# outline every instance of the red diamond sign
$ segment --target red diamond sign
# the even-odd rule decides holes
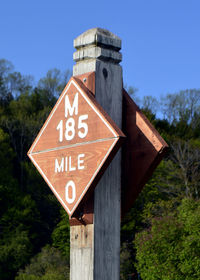
[[[29,157],[69,215],[72,216],[77,207],[87,192],[95,186],[105,170],[105,166],[107,166],[120,146],[121,140],[124,135],[121,131],[97,103],[93,95],[88,90],[81,81],[75,78],[71,78],[62,93],[31,147],[28,153]]]

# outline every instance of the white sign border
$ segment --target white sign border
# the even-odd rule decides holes
[[[108,121],[104,118],[103,117],[102,113],[101,113],[97,110],[96,106],[93,105],[90,100],[82,90],[72,78],[71,80],[64,90],[59,98],[52,111],[48,117],[39,133],[36,138],[28,153],[31,154],[33,150],[38,142],[43,133],[53,116],[58,107],[68,90],[72,83],[74,85],[81,94],[83,97],[96,113],[101,119],[106,126],[107,126],[114,136],[115,137],[117,137],[116,133],[110,125]]]
[[[32,161],[37,168],[40,173],[51,188],[54,193],[62,205],[67,211],[70,216],[71,216],[77,207],[79,203],[82,199],[84,195],[88,189],[95,177],[101,168],[105,161],[108,156],[119,139],[118,137],[116,138],[109,138],[104,140],[104,141],[113,140],[113,142],[109,149],[96,170],[93,174],[90,180],[84,189],[82,193],[77,201],[71,211],[69,209],[66,204],[62,199],[53,186],[43,171],[34,159],[33,156],[35,154],[29,154],[30,157]],[[46,152],[50,152],[52,151],[48,151]],[[66,146],[65,149],[67,148]],[[89,142],[88,144],[90,144]]]
[[[51,188],[51,189],[54,193],[62,205],[68,213],[71,216],[82,199],[92,182],[104,163],[108,156],[119,139],[119,138],[115,131],[107,120],[104,118],[102,113],[96,107],[91,101],[89,98],[75,81],[74,81],[72,77],[71,80],[66,86],[51,112],[48,117],[36,138],[28,153],[29,156],[36,167],[47,183]],[[43,171],[37,163],[34,158],[33,159],[34,154],[41,153],[50,152],[57,149],[64,149],[68,148],[68,146],[63,146],[59,147],[36,152],[32,152],[50,121],[67,92],[71,85],[72,84],[75,86],[78,91],[90,106],[96,113],[99,116],[102,121],[108,128],[110,130],[114,137],[109,138],[105,139],[99,139],[96,141],[100,141],[113,140],[113,142],[109,149],[96,170],[93,174],[90,180],[84,189],[82,193],[71,211],[69,209],[66,204],[62,199],[53,186]],[[92,141],[85,143],[86,142],[76,144],[78,147],[78,145],[94,143],[94,141]],[[69,145],[69,148],[72,146],[74,145]]]

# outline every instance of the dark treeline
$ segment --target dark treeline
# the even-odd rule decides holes
[[[13,65],[8,61],[1,59],[0,64],[0,200],[0,280],[63,280],[69,278],[69,228],[68,217],[46,184],[27,157],[27,152],[69,78],[70,71],[63,73],[57,69],[49,70],[44,78],[40,79],[36,86],[33,82],[32,77],[23,75],[15,71]],[[156,170],[152,178],[146,185],[131,210],[122,222],[121,233],[121,280],[140,279],[148,280],[161,279],[165,280],[200,279],[200,148],[200,90],[195,89],[182,91],[175,94],[168,94],[159,101],[149,95],[139,100],[135,89],[130,87],[128,91],[139,104],[143,111],[170,146],[168,154]],[[158,118],[157,111],[162,118]]]

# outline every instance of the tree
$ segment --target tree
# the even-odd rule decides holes
[[[168,94],[164,97],[163,97],[161,102],[162,106],[162,112],[164,116],[169,122],[174,124],[180,121],[181,122],[185,122],[190,124],[194,123],[195,113],[199,112],[200,106],[200,90],[195,89],[191,89],[189,90],[185,90],[175,94]]]
[[[152,113],[152,114],[156,114],[157,110],[158,112],[159,106],[159,102],[156,100],[157,99],[151,96],[144,96],[142,102],[142,108],[144,111],[148,111]]]
[[[10,232],[7,232],[7,236],[2,239],[1,238],[0,247],[0,278],[6,280],[8,280],[13,279],[16,273],[19,269],[21,266],[25,265],[32,252],[32,245],[30,240],[29,239],[28,232],[23,230],[18,227],[16,228],[17,229]]]
[[[183,199],[181,204],[174,212],[168,212],[168,214],[161,217],[152,218],[151,223],[152,226],[148,229],[137,234],[134,242],[137,252],[136,257],[137,261],[136,266],[141,275],[142,278],[146,280],[157,280],[155,279],[164,280],[185,280],[200,279],[200,260],[199,256],[200,248],[200,239],[199,235],[200,221],[200,205],[199,201],[195,201],[192,199]]]
[[[0,63],[0,68],[2,75],[0,78],[0,160],[1,164],[0,168],[0,203],[1,201],[0,213],[0,279],[11,280],[20,268],[29,262],[29,260],[42,246],[51,241],[51,233],[59,218],[58,204],[48,188],[33,167],[27,160],[26,154],[34,138],[51,110],[52,105],[50,102],[45,104],[42,95],[42,91],[33,90],[29,87],[25,88],[19,87],[19,95],[8,99],[8,80],[6,80],[12,73],[6,63]],[[17,75],[18,79],[16,84],[20,84],[21,75]]]
[[[133,271],[133,256],[132,256],[130,248],[128,248],[132,245],[126,242],[125,242],[121,245],[120,258],[120,279],[122,280],[126,280],[134,274]]]
[[[5,110],[6,107],[13,98],[12,94],[7,91],[9,90],[7,90],[4,78],[4,71],[6,71],[2,65],[2,60],[0,60],[0,107],[2,111]]]
[[[2,81],[6,90],[7,94],[11,95],[16,98],[17,97],[22,93],[23,93],[30,90],[32,87],[33,77],[29,75],[28,76],[24,76],[19,72],[14,71],[14,67],[11,62],[8,61],[4,59],[0,59],[0,81]]]
[[[48,245],[47,246],[43,248],[41,252],[31,259],[31,260],[30,264],[26,266],[24,270],[21,270],[15,280],[65,280],[69,279],[69,267],[65,259],[58,250]]]
[[[33,80],[32,76],[22,76],[21,73],[17,72],[11,72],[13,73],[9,73],[5,80],[5,82],[7,89],[8,92],[12,93],[12,97],[13,96],[16,98],[23,93],[27,92],[32,88],[32,84]]]
[[[61,215],[61,219],[55,227],[52,233],[52,244],[54,247],[59,249],[63,256],[65,256],[68,263],[69,265],[70,255],[70,234],[69,219],[64,209],[62,207],[60,210]]]
[[[188,142],[179,140],[177,141],[171,144],[171,145],[173,152],[171,155],[172,160],[177,164],[179,168],[179,172],[177,174],[183,183],[184,188],[185,196],[188,197],[200,198],[200,149],[197,147],[193,146]]]
[[[14,68],[13,64],[9,61],[5,59],[0,59],[0,76],[3,80],[4,79],[6,78],[8,74],[12,72]]]
[[[56,68],[49,70],[44,78],[40,79],[38,83],[38,88],[43,90],[46,92],[46,96],[47,94],[49,100],[53,97],[59,97],[60,94],[64,88],[69,79],[70,73],[70,71],[68,70],[63,73],[61,73],[61,71]]]
[[[31,80],[15,71],[11,63],[5,60],[0,60],[0,163],[0,198],[0,279],[13,280],[18,270],[17,280],[48,280],[58,279],[62,280],[68,278],[69,270],[69,224],[67,215],[27,157],[27,152],[55,103],[58,96],[63,89],[69,77],[69,71],[63,73],[56,69],[49,70],[46,76],[38,82],[37,87],[33,88]],[[143,99],[142,110],[169,144],[171,148],[166,158],[158,167],[129,212],[123,220],[121,230],[121,279],[129,279],[138,271],[145,273],[143,278],[148,280],[147,275],[153,279],[181,279],[182,275],[187,279],[199,278],[198,270],[199,264],[198,259],[199,245],[197,235],[199,224],[199,213],[200,135],[200,111],[199,90],[191,89],[168,95],[163,100],[162,109],[166,119],[160,119],[156,118],[157,102],[152,96],[147,96]],[[137,97],[135,88],[129,87],[128,91],[135,101]],[[136,247],[132,246],[136,234]],[[136,262],[136,252],[138,263]],[[147,272],[148,268],[151,273]]]

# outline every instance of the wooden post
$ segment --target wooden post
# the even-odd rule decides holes
[[[70,227],[70,280],[118,280],[120,273],[120,223],[121,191],[121,151],[119,151],[96,187],[94,197],[94,224],[86,225],[76,225]],[[122,70],[119,62],[122,60],[120,51],[121,47],[121,39],[105,29],[95,28],[85,32],[74,40],[74,46],[77,50],[74,54],[74,60],[77,62],[73,69],[73,76],[81,75],[86,73],[95,71],[95,97],[97,101],[121,129],[122,125]]]

